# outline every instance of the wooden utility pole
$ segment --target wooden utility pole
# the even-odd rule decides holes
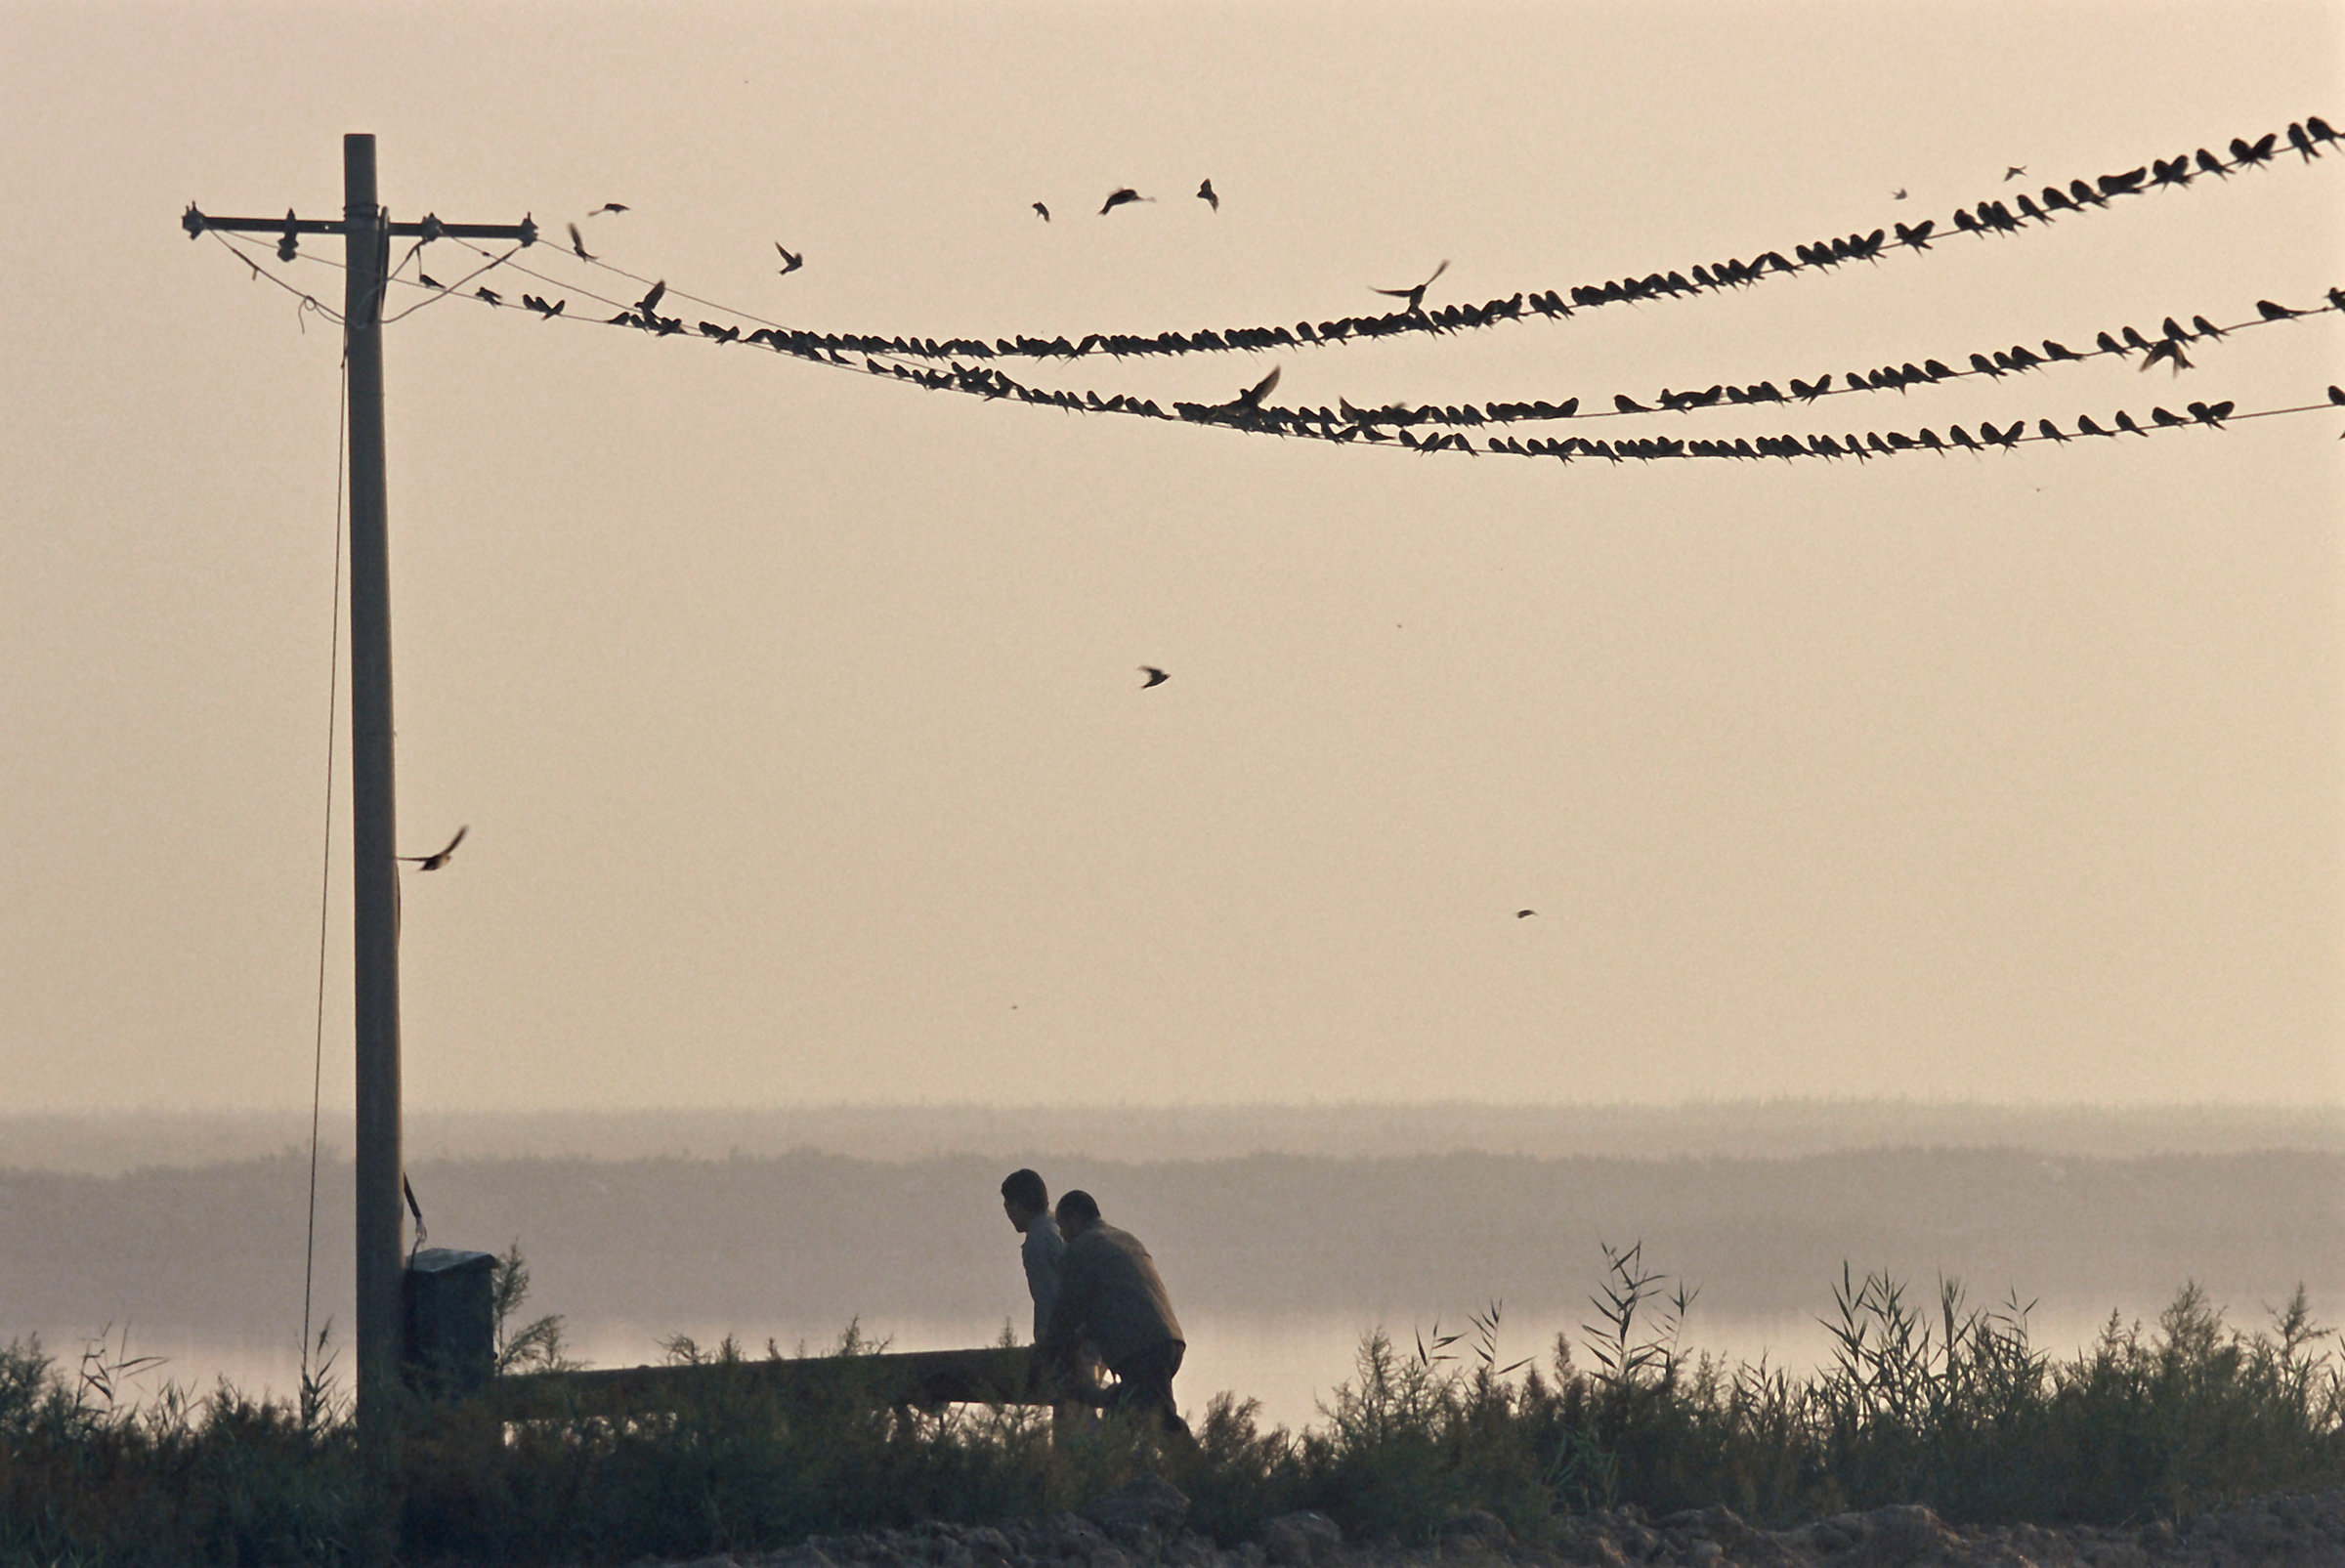
[[[191,206],[182,221],[192,237],[209,230],[282,234],[280,254],[289,260],[301,234],[343,234],[346,249],[345,342],[348,374],[352,781],[355,881],[357,1383],[362,1433],[380,1428],[386,1383],[397,1377],[404,1346],[403,1296],[404,1242],[400,1012],[393,704],[381,332],[393,236],[493,238],[534,243],[535,225],[472,225],[390,222],[377,197],[374,136],[353,133],[343,138],[345,208],[341,220],[213,218]]]

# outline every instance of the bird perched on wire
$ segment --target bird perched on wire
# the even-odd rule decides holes
[[[418,863],[420,871],[431,871],[442,868],[447,864],[468,831],[468,825],[460,826],[453,837],[442,850],[432,855],[419,857],[394,857],[404,862]]]
[[[1121,205],[1146,201],[1152,201],[1156,198],[1144,197],[1130,188],[1120,188],[1109,194],[1098,215],[1104,216]]]
[[[1205,200],[1217,214],[1218,206],[1218,197],[1213,189],[1210,177],[1202,181],[1196,194],[1197,198]]]
[[[804,264],[803,253],[792,253],[776,241],[775,245],[785,264],[781,270],[780,275],[786,275],[801,268]]]
[[[1397,289],[1374,288],[1373,292],[1389,297],[1405,299],[1407,311],[1413,313],[1421,310],[1424,296],[1429,285],[1442,275],[1450,264],[1449,259],[1444,259],[1425,281],[1413,287]]]
[[[1031,204],[1033,210],[1046,223],[1051,221],[1049,209],[1045,204],[1040,201],[1036,201]]]
[[[1168,681],[1170,677],[1168,672],[1161,668],[1150,666],[1139,666],[1139,670],[1149,678],[1143,683],[1143,690],[1150,688]]]
[[[492,306],[502,305],[501,295],[483,285],[475,290],[476,297],[480,298]]]
[[[583,260],[592,261],[597,259],[585,250],[580,232],[575,223],[566,225],[576,256]]]

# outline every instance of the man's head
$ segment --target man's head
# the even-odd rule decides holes
[[[1078,1189],[1068,1191],[1059,1198],[1055,1213],[1061,1235],[1071,1242],[1100,1219],[1100,1210],[1094,1199],[1087,1192]]]
[[[1039,1173],[1029,1168],[1020,1168],[1003,1179],[1001,1190],[1005,1213],[1016,1230],[1023,1234],[1033,1220],[1047,1211],[1049,1207],[1046,1186]]]

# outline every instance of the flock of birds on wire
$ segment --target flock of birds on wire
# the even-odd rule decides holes
[[[1769,436],[1711,440],[1487,437],[1478,447],[1466,429],[1524,422],[1648,415],[1730,404],[1810,403],[1828,396],[1897,391],[1974,376],[1995,379],[2108,356],[2187,370],[2193,344],[2345,308],[2345,289],[2328,288],[2324,306],[2300,308],[2258,299],[2255,318],[2226,327],[2195,314],[2188,328],[2169,315],[2154,338],[2130,326],[2098,332],[2089,351],[2053,341],[1970,353],[1961,369],[1937,357],[1804,379],[1657,393],[1649,403],[1622,394],[1582,413],[1579,398],[1478,404],[1285,407],[1265,402],[1281,379],[1278,367],[1222,403],[1173,403],[1170,410],[1150,399],[1031,387],[984,360],[1242,352],[1484,328],[1532,314],[1559,320],[1581,310],[1754,285],[1770,277],[1880,260],[1892,237],[1879,228],[1778,251],[1583,285],[1427,310],[1424,297],[1450,266],[1445,259],[1422,283],[1372,291],[1404,302],[1396,311],[1283,326],[1069,338],[949,339],[811,331],[771,323],[754,327],[661,315],[669,291],[661,279],[600,324],[723,344],[740,343],[935,389],[1090,412],[1214,424],[1251,432],[1343,443],[1395,444],[1413,450],[1605,459],[1885,456],[2149,434],[2152,429],[2219,428],[2238,411],[2233,402],[2190,402],[2181,413],[2153,405],[2147,428],[2121,409],[2106,425],[2080,414],[2072,435],[2049,419],[1966,430]],[[2042,187],[2039,201],[2025,192],[1955,211],[1949,232],[1930,220],[1893,225],[1896,247],[1919,253],[1955,232],[1984,238],[2110,205],[2111,201],[2272,164],[2283,133],[2231,140],[2229,160],[2204,148],[2116,174]],[[2285,128],[2286,144],[2308,164],[2340,142],[2338,133],[2317,114]],[[637,282],[647,281],[593,255],[575,222],[567,227],[571,250],[578,260]],[[522,292],[518,304],[549,320],[565,315],[569,302]],[[1098,216],[1154,199],[1123,187],[1108,195]],[[805,266],[805,256],[776,242],[784,276]],[[1217,212],[1221,201],[1209,177],[1194,194]],[[516,247],[463,279],[515,263]],[[506,297],[483,284],[471,296],[497,307]],[[277,255],[289,261],[296,246],[289,227]],[[2325,406],[2312,405],[2236,415],[2254,418]],[[2330,386],[2327,405],[2345,406],[2345,390]],[[418,274],[418,282],[445,295],[452,288]],[[201,233],[201,215],[190,207],[189,233]],[[628,211],[612,201],[588,217]],[[1038,218],[1050,222],[1048,205],[1036,201]],[[2006,185],[2027,174],[2014,165]]]

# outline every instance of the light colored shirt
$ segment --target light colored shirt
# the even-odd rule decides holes
[[[1039,1343],[1047,1324],[1058,1294],[1060,1262],[1066,1248],[1053,1216],[1045,1210],[1030,1221],[1024,1234],[1020,1250],[1034,1308],[1034,1336]]]

